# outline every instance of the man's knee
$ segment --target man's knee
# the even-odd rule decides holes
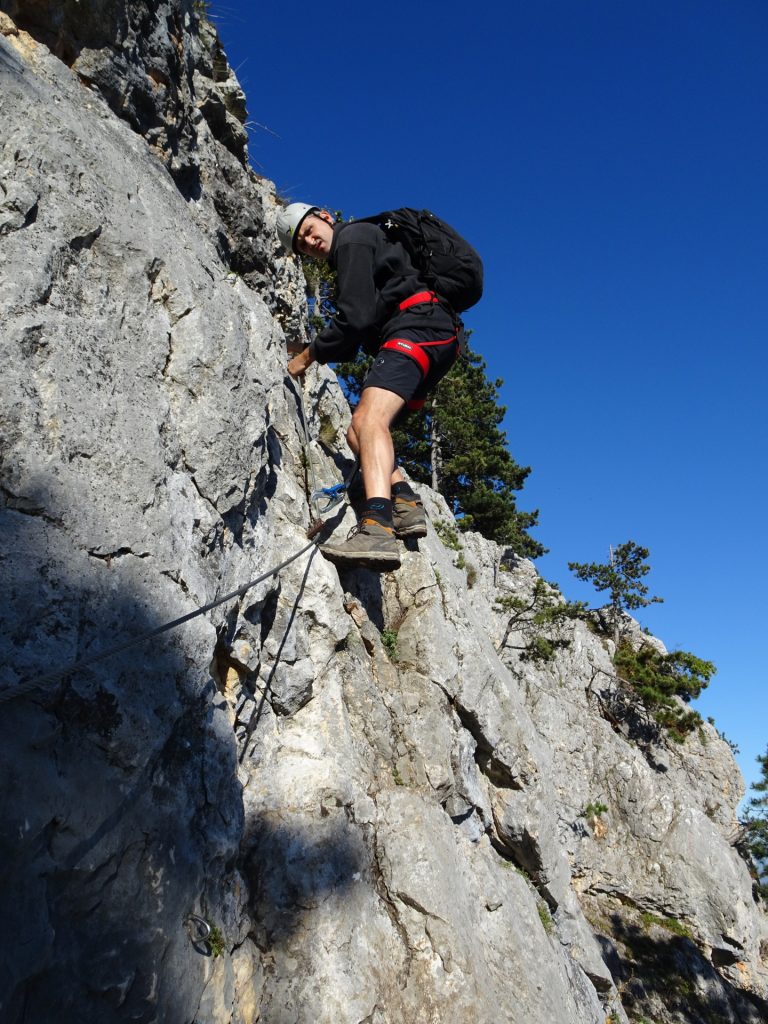
[[[350,424],[349,430],[359,439],[360,435],[376,424],[377,420],[383,419],[377,412],[375,408],[371,408],[368,403],[361,402],[354,411]]]
[[[358,439],[360,430],[364,417],[360,414],[359,405],[358,408],[353,412],[348,430],[348,439],[350,435]]]
[[[361,433],[383,429],[388,430],[399,412],[405,404],[405,400],[394,392],[377,388],[365,388],[360,401],[352,416],[351,427],[359,437]]]

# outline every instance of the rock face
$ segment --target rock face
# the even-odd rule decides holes
[[[211,27],[190,2],[3,2],[0,23],[0,290],[3,368],[0,419],[2,558],[2,908],[6,939],[0,964],[0,1020],[9,1021],[325,1024],[602,1024],[607,1021],[759,1023],[768,1019],[767,925],[733,843],[742,784],[728,748],[709,726],[675,749],[634,744],[602,714],[611,684],[610,650],[582,621],[565,629],[567,644],[544,666],[525,658],[525,631],[510,627],[500,599],[532,594],[534,567],[471,533],[452,546],[449,511],[437,494],[424,493],[432,527],[394,574],[339,573],[312,548],[261,583],[176,629],[57,679],[54,674],[231,592],[307,546],[311,481],[336,482],[348,465],[345,404],[330,370],[313,370],[304,392],[312,444],[304,453],[300,387],[285,377],[285,338],[305,331],[303,283],[276,247],[274,188],[247,169],[242,95]]]

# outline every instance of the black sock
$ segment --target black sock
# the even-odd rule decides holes
[[[369,518],[374,520],[382,525],[392,527],[392,500],[381,497],[375,497],[367,499],[361,513],[361,518]]]
[[[399,497],[411,501],[419,500],[417,494],[415,493],[407,482],[403,481],[392,485],[392,494],[393,498]]]

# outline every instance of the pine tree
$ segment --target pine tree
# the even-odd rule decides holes
[[[756,891],[762,899],[768,900],[768,747],[764,756],[758,756],[757,760],[761,767],[761,779],[751,785],[751,789],[758,795],[752,797],[747,805],[746,817],[742,822],[746,835],[746,846],[754,868]]]
[[[688,734],[703,723],[698,712],[681,707],[680,700],[686,704],[699,696],[717,670],[713,664],[685,651],[676,651],[665,654],[649,645],[636,649],[624,642],[617,650],[614,661],[620,681],[630,686],[634,694],[652,719],[674,742],[683,742]]]
[[[523,660],[541,663],[553,660],[557,651],[570,647],[571,639],[562,628],[571,620],[583,618],[587,607],[582,602],[568,602],[562,596],[558,586],[538,576],[531,593],[526,599],[507,594],[496,599],[494,610],[506,613],[508,618],[502,638],[497,647],[499,653],[505,649],[518,650]],[[522,643],[511,646],[508,641],[512,633],[517,633]]]
[[[648,598],[649,588],[640,581],[650,572],[650,566],[645,563],[650,551],[630,540],[610,550],[610,563],[585,563],[569,562],[568,567],[580,580],[592,583],[599,592],[609,590],[614,642],[617,650],[620,644],[622,615],[624,611],[634,610],[652,603],[662,603],[663,599],[655,596]]]
[[[683,650],[663,653],[649,644],[635,645],[625,640],[621,627],[625,612],[663,601],[657,596],[648,597],[649,589],[641,580],[651,571],[648,564],[649,550],[630,540],[611,550],[609,563],[569,563],[569,567],[580,580],[592,583],[599,592],[609,590],[617,687],[612,714],[627,717],[642,710],[646,725],[662,731],[673,740],[681,743],[691,731],[702,724],[701,715],[683,706],[697,698],[716,672],[714,664]]]

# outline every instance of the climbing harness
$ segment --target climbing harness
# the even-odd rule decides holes
[[[326,524],[322,519],[314,519],[307,531],[308,543],[278,564],[247,583],[197,609],[89,657],[83,658],[59,670],[24,680],[0,692],[0,704],[24,695],[48,684],[62,680],[74,673],[134,647],[141,645],[154,638],[200,616],[233,599],[242,597],[252,588],[278,573],[317,545],[316,537]],[[318,488],[311,463],[309,434],[301,391],[297,388],[303,424],[306,449],[305,455],[313,482],[312,501],[322,516],[341,502],[359,467],[357,459],[343,482],[332,487]],[[325,503],[319,505],[324,497]]]
[[[447,338],[429,341],[418,341],[396,337],[386,340],[382,345],[380,351],[387,350],[395,351],[415,361],[423,382],[430,373],[431,365],[426,349],[451,345],[455,345],[457,357],[461,352],[461,338],[463,330],[463,325],[460,320],[455,319],[454,324],[456,333]],[[399,311],[405,311],[413,306],[425,304],[439,304],[440,299],[433,291],[422,291],[400,302]],[[407,402],[406,406],[409,411],[416,411],[422,408],[425,403],[421,398]]]

